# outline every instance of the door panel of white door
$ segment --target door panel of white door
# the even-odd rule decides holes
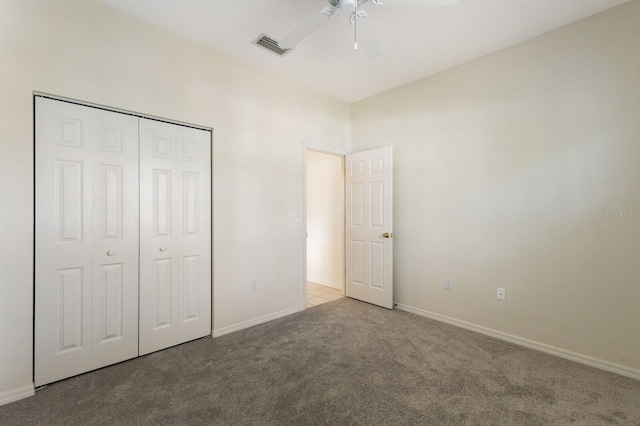
[[[97,109],[93,109],[94,152],[93,209],[93,299],[92,320],[93,340],[92,369],[98,368],[138,356],[138,242],[139,236],[138,175],[138,127],[137,118],[131,116]]]
[[[392,193],[392,147],[385,147],[346,156],[346,200],[347,222],[346,226],[347,250],[346,256],[347,274],[346,296],[391,309],[393,308],[393,248]]]
[[[141,168],[140,173],[141,217],[140,270],[140,351],[141,355],[211,334],[211,199],[210,132],[144,119],[140,119],[140,142]]]
[[[38,98],[36,116],[36,189],[36,242],[35,354],[35,368],[36,386],[88,371],[91,365],[91,317],[92,243],[91,222],[92,200],[91,184],[92,162],[92,117],[91,112],[70,104],[59,104],[53,101]]]
[[[35,343],[35,381],[37,386],[48,383],[133,357],[137,354],[137,274],[138,215],[137,196],[137,119],[73,104],[38,97],[36,101],[36,194]],[[133,185],[124,182],[136,175]]]

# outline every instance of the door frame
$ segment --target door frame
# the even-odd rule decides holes
[[[305,142],[303,145],[303,150],[302,154],[304,167],[303,178],[304,182],[303,211],[303,273],[302,300],[303,310],[307,310],[307,284],[308,280],[307,249],[307,192],[307,174],[308,170],[307,157],[307,152],[312,151],[342,157],[343,162],[342,179],[343,177],[342,210],[343,234],[342,238],[343,256],[343,269],[342,273],[343,281],[341,292],[343,296],[346,295],[346,240],[345,236],[346,226],[346,205],[345,180],[346,176],[345,172],[347,151],[332,147],[317,144],[313,144]]]

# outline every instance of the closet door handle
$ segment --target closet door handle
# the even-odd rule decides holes
[[[112,256],[116,253],[113,251],[109,250],[106,252],[107,256]]]
[[[166,251],[166,247],[161,247],[160,246],[159,251],[162,252]]]

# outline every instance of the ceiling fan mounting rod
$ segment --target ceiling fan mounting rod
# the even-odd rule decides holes
[[[357,25],[358,19],[365,18],[368,16],[366,12],[362,11],[356,11],[349,17],[350,24],[354,26],[354,50],[357,50]]]
[[[355,8],[354,12],[352,16],[353,18],[355,15],[354,23],[353,21],[354,29],[354,50],[357,50],[358,46],[357,45],[357,23],[358,5],[358,1],[356,0],[355,3]]]

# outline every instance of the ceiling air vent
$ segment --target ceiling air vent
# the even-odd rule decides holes
[[[279,46],[277,41],[271,38],[263,33],[255,40],[254,40],[252,44],[259,46],[279,56],[284,56],[293,49],[284,49]]]

